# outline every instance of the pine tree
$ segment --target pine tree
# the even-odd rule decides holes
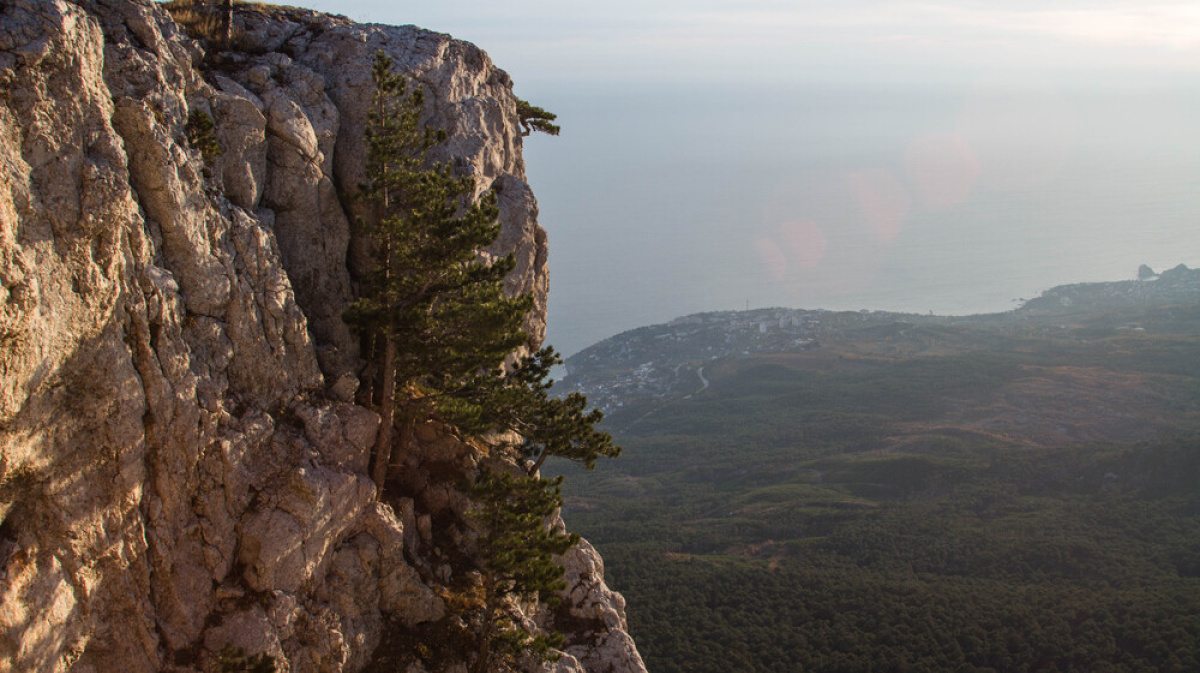
[[[558,136],[561,130],[559,126],[552,123],[557,117],[555,114],[521,99],[517,99],[517,106],[518,118],[523,128],[522,137],[529,136],[534,130],[553,136]]]
[[[556,658],[552,650],[562,645],[562,634],[552,633],[531,634],[516,617],[516,602],[536,598],[551,605],[558,604],[557,593],[565,589],[562,566],[554,562],[553,556],[562,554],[579,542],[579,536],[548,527],[546,520],[561,507],[561,476],[553,480],[486,471],[468,491],[475,504],[471,517],[480,529],[478,547],[481,595],[472,616],[477,648],[472,673],[500,670],[514,670],[522,656],[541,661],[552,661]]]
[[[461,601],[472,622],[478,649],[472,672],[512,669],[523,656],[549,662],[562,636],[530,633],[516,616],[516,602],[536,597],[552,604],[563,587],[563,568],[552,561],[576,543],[578,536],[549,528],[546,522],[561,506],[560,477],[551,481],[533,476],[549,454],[593,465],[598,456],[619,454],[609,435],[594,429],[602,417],[599,411],[586,412],[586,398],[576,393],[561,399],[550,396],[549,370],[562,361],[549,346],[505,366],[507,357],[530,340],[520,327],[533,302],[529,296],[505,297],[503,278],[515,266],[512,255],[488,265],[476,253],[494,242],[500,233],[495,192],[472,203],[473,181],[456,177],[448,164],[428,164],[427,152],[446,138],[444,132],[420,126],[423,92],[393,72],[391,59],[378,51],[372,72],[376,90],[366,129],[367,181],[361,192],[366,212],[357,225],[372,249],[368,271],[361,275],[361,295],[344,316],[363,336],[376,369],[370,385],[381,416],[372,475],[382,496],[394,443],[404,451],[416,421],[435,416],[465,434],[479,435],[511,430],[525,437],[521,450],[530,461],[525,476],[484,472],[467,493],[476,504],[471,516],[478,531],[479,597]],[[554,116],[538,108],[522,113],[539,115],[544,122]],[[398,416],[401,432],[393,441]]]
[[[487,372],[476,378],[472,384],[464,385],[456,399],[447,400],[444,409],[447,416],[459,427],[478,434],[496,429],[513,430],[524,439],[519,451],[527,460],[527,474],[535,475],[548,457],[555,456],[581,463],[590,471],[599,457],[617,457],[622,449],[613,443],[611,435],[596,429],[604,414],[598,409],[587,410],[587,398],[576,391],[560,398],[550,393],[554,381],[548,379],[551,369],[563,361],[552,347],[547,346],[521,359],[506,372]]]
[[[563,362],[555,350],[547,346],[521,362],[512,374],[510,388],[516,391],[519,402],[513,415],[513,426],[524,438],[522,449],[524,456],[529,459],[528,474],[533,475],[540,469],[547,457],[554,456],[582,463],[587,470],[593,469],[597,458],[602,456],[612,458],[618,457],[622,449],[613,443],[611,435],[596,429],[604,414],[598,409],[587,410],[587,398],[579,392],[572,392],[561,398],[549,394],[554,381],[547,379],[551,368]]]
[[[456,177],[448,163],[428,165],[427,152],[446,137],[443,131],[420,127],[423,91],[391,71],[391,59],[379,51],[372,70],[376,90],[366,129],[368,182],[362,188],[368,212],[359,225],[373,244],[372,266],[362,279],[362,293],[346,314],[347,321],[372,338],[377,365],[374,386],[382,424],[376,443],[372,476],[381,495],[390,460],[398,405],[401,419],[400,447],[404,447],[418,417],[432,413],[438,400],[481,371],[497,370],[507,355],[528,341],[520,326],[533,301],[528,296],[505,297],[502,280],[515,264],[512,255],[489,265],[479,260],[477,251],[494,242],[501,231],[494,192],[464,207],[463,203],[475,192],[472,179]]]

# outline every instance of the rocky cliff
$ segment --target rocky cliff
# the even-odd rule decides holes
[[[519,124],[509,78],[477,47],[413,27],[366,26],[308,11],[244,5],[237,12],[233,43],[222,49],[191,39],[161,7],[147,0],[2,0],[0,15],[0,671],[138,672],[240,670],[231,653],[268,654],[282,671],[462,671],[468,656],[437,638],[453,615],[443,588],[470,568],[461,555],[466,498],[454,485],[494,457],[431,426],[418,429],[418,444],[393,471],[394,495],[378,502],[365,468],[379,417],[354,401],[362,361],[341,313],[353,297],[352,203],[363,173],[363,133],[374,51],[382,49],[427,92],[425,120],[451,133],[437,154],[483,190],[499,185],[503,235],[488,253],[517,255],[508,288],[538,299],[527,325],[536,343],[544,333],[547,245],[524,174]],[[565,631],[567,640],[557,671],[617,672],[645,670],[625,629],[622,599],[605,587],[601,560],[585,542],[565,556],[569,584],[562,607],[525,606],[530,623]],[[196,149],[207,116],[220,154]]]

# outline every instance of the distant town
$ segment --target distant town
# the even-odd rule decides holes
[[[701,313],[678,318],[667,323],[633,329],[600,342],[566,359],[567,374],[559,386],[563,392],[579,391],[588,396],[590,404],[610,415],[636,401],[657,400],[664,401],[699,393],[708,386],[704,367],[722,359],[779,353],[797,353],[850,344],[878,355],[911,354],[927,342],[909,327],[1044,329],[1067,330],[1073,317],[1111,309],[1115,310],[1189,302],[1200,300],[1200,272],[1181,265],[1160,274],[1145,266],[1139,269],[1138,280],[1057,286],[1009,312],[968,316],[940,316],[863,310],[856,312],[775,308]],[[1113,326],[1117,329],[1145,331],[1137,322]]]

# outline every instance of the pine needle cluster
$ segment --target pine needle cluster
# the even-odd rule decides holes
[[[470,618],[477,630],[478,650],[471,673],[495,670],[515,670],[521,660],[552,661],[557,659],[552,649],[562,646],[562,635],[554,633],[531,633],[523,625],[515,607],[518,601],[536,598],[550,605],[558,604],[558,593],[564,589],[563,568],[553,561],[553,556],[563,554],[578,542],[579,535],[548,527],[545,522],[561,507],[561,476],[553,480],[486,471],[468,491],[474,502],[473,518],[480,527],[479,549],[482,596]]]
[[[394,425],[399,407],[401,449],[406,447],[411,430],[419,418],[435,413],[440,397],[453,396],[465,380],[499,368],[508,354],[529,341],[520,326],[533,301],[529,296],[506,297],[502,280],[516,263],[511,255],[493,263],[482,262],[477,252],[494,242],[501,232],[494,191],[471,203],[476,186],[470,178],[456,176],[448,163],[427,164],[427,152],[445,139],[445,132],[420,126],[424,91],[392,71],[392,60],[380,51],[372,67],[376,89],[366,131],[368,181],[362,187],[362,199],[368,212],[358,225],[373,245],[372,265],[362,278],[360,296],[344,317],[366,336],[376,363],[373,386],[382,419],[372,475],[382,496],[391,459]]]
[[[370,365],[367,387],[382,419],[373,457],[372,475],[382,498],[394,452],[406,452],[416,423],[435,418],[464,434],[502,436],[513,431],[524,438],[521,446],[493,447],[527,458],[522,475],[484,473],[467,491],[477,506],[470,517],[479,533],[476,560],[483,578],[476,597],[459,601],[477,642],[474,671],[510,669],[522,658],[548,662],[563,640],[557,634],[532,632],[514,609],[519,601],[535,598],[553,603],[563,587],[563,568],[552,560],[578,542],[578,537],[549,527],[547,521],[561,506],[560,479],[542,479],[536,474],[548,455],[562,456],[591,468],[599,456],[615,456],[620,452],[608,434],[595,429],[603,414],[587,410],[587,400],[577,392],[560,399],[550,395],[549,371],[562,360],[549,346],[512,362],[510,354],[531,342],[521,326],[533,305],[531,296],[507,296],[503,279],[515,266],[513,255],[487,262],[478,253],[496,241],[500,233],[496,191],[476,199],[473,179],[457,176],[449,163],[429,163],[428,152],[446,139],[446,132],[421,125],[424,91],[394,72],[392,60],[380,50],[371,70],[376,90],[366,127],[367,179],[360,192],[365,213],[356,224],[370,251],[369,267],[359,276],[360,295],[343,317],[362,335]],[[540,108],[522,113],[521,123],[533,123],[544,122],[555,117]]]
[[[558,117],[553,113],[522,99],[518,99],[517,104],[518,117],[523,128],[522,136],[529,136],[534,130],[553,136],[558,136],[561,130],[560,126],[553,123]]]

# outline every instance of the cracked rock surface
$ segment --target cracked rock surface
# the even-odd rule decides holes
[[[460,475],[479,464],[470,447],[437,438],[418,445],[398,475],[413,497],[385,503],[375,501],[366,461],[380,421],[374,411],[354,403],[362,361],[341,314],[352,299],[354,194],[364,175],[363,127],[372,92],[369,67],[378,48],[427,93],[425,121],[450,131],[436,158],[475,178],[478,193],[499,185],[503,236],[484,254],[517,256],[507,287],[537,299],[526,325],[536,343],[545,335],[546,241],[524,172],[516,104],[508,77],[478,47],[413,27],[366,26],[304,10],[238,11],[236,51],[206,51],[150,0],[8,0],[0,3],[0,670],[89,673],[218,670],[227,647],[272,656],[280,671],[357,672],[370,664],[386,628],[417,628],[451,618],[438,588],[450,569],[437,561],[438,524],[462,515],[464,498],[429,466],[451,464]],[[623,601],[603,585],[602,566],[590,546],[568,553],[568,603],[587,633],[570,634],[560,671],[644,671],[624,624]],[[221,155],[207,160],[187,141],[188,122],[199,113],[212,118]]]

